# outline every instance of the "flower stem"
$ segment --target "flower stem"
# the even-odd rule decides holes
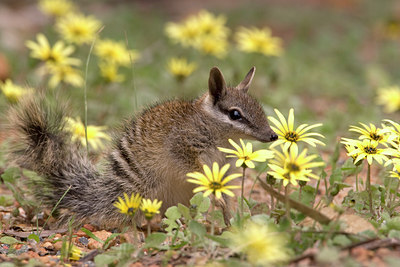
[[[215,195],[212,199],[211,211],[210,215],[211,214],[210,218],[211,224],[211,235],[214,235],[215,229],[214,221],[213,217],[215,208]]]
[[[286,216],[289,223],[289,227],[291,228],[291,223],[290,210],[289,189],[290,184],[289,184],[285,186],[285,204]]]
[[[241,197],[240,210],[240,214],[243,219],[244,209],[244,187],[245,173],[246,167],[243,167],[242,181],[241,190]]]
[[[358,178],[358,174],[357,172],[355,179],[356,177],[356,192],[359,192],[359,185]]]
[[[369,206],[370,212],[373,218],[375,215],[373,209],[372,197],[371,186],[371,180],[370,182],[371,176],[371,166],[372,165],[368,164],[367,174],[366,187],[368,193],[369,199]]]
[[[391,204],[391,192],[392,180],[394,179],[390,178],[389,177],[389,181],[388,183],[386,196],[385,200],[388,208],[390,208]]]
[[[152,220],[147,220],[147,235],[148,237],[151,233],[151,228],[150,221]]]
[[[133,244],[136,249],[136,246],[138,246],[137,233],[137,227],[135,219],[133,217],[133,236],[134,234],[133,240],[134,244]]]

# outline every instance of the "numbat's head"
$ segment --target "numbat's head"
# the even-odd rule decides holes
[[[222,73],[216,66],[210,70],[209,85],[209,92],[206,94],[203,102],[205,111],[211,116],[219,122],[217,123],[226,127],[222,127],[228,130],[232,138],[237,138],[254,139],[263,142],[277,141],[278,137],[270,127],[265,114],[259,102],[247,93],[255,72],[255,66],[250,70],[242,82],[235,87],[227,87]]]

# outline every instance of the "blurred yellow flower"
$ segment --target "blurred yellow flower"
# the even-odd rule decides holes
[[[256,168],[252,161],[263,162],[274,157],[274,153],[272,151],[264,149],[255,151],[253,153],[252,143],[249,142],[245,144],[242,139],[240,139],[241,147],[235,142],[231,138],[227,141],[237,150],[218,147],[219,150],[225,153],[232,154],[226,157],[237,157],[238,159],[236,162],[236,167],[243,167]]]
[[[229,33],[229,29],[225,26],[226,20],[225,16],[217,16],[205,10],[201,10],[200,12],[195,15],[190,16],[185,20],[181,23],[167,23],[165,30],[166,34],[171,40],[184,46],[199,46],[199,40],[205,38],[209,38],[221,40],[226,42],[226,37],[227,39]]]
[[[125,77],[121,74],[118,73],[118,65],[113,63],[103,62],[102,61],[99,65],[101,76],[108,82],[114,82],[119,83],[124,81],[125,79]]]
[[[155,199],[152,201],[149,199],[143,199],[141,204],[140,209],[143,211],[144,215],[147,220],[151,220],[155,214],[159,214],[160,213],[159,210],[160,209],[162,205],[162,201],[157,201],[159,200]]]
[[[2,92],[10,103],[17,103],[19,99],[25,95],[32,93],[33,90],[30,88],[24,88],[15,84],[9,79],[7,79],[4,83],[0,80],[0,88]]]
[[[81,256],[82,258],[82,254],[83,254],[81,249],[76,246],[72,244],[72,246],[70,250],[70,254],[69,259],[72,260],[76,261],[80,260]]]
[[[291,147],[289,151],[281,146],[283,154],[277,150],[274,150],[276,157],[270,161],[268,165],[271,170],[267,173],[278,179],[283,179],[283,185],[286,186],[290,183],[296,186],[298,184],[296,180],[303,181],[309,181],[309,178],[318,179],[320,178],[317,175],[313,174],[311,168],[319,167],[324,166],[324,162],[312,162],[318,155],[311,155],[307,156],[307,149],[305,149],[298,155],[298,147],[296,146]]]
[[[310,125],[306,124],[302,124],[294,130],[294,111],[292,107],[289,112],[288,119],[287,121],[280,111],[274,108],[274,110],[278,117],[279,121],[270,115],[268,118],[276,127],[271,125],[272,130],[278,134],[278,138],[270,147],[272,148],[278,145],[283,144],[286,151],[290,147],[297,147],[297,143],[301,141],[305,142],[314,147],[316,146],[316,144],[324,145],[324,143],[317,139],[313,138],[314,136],[319,137],[325,137],[322,135],[314,132],[308,133],[308,131],[314,128],[322,126],[321,123]]]
[[[233,229],[230,235],[230,240],[232,241],[231,246],[233,250],[241,252],[247,255],[247,260],[255,266],[277,266],[289,260],[290,252],[287,246],[289,240],[285,234],[277,231],[271,224],[264,224],[248,221],[241,229]]]
[[[114,64],[125,66],[129,66],[131,62],[135,62],[139,56],[138,52],[134,50],[129,51],[126,47],[124,43],[120,41],[116,41],[108,39],[100,40],[96,42],[94,50],[94,54],[95,54],[104,61],[110,62]]]
[[[243,175],[239,173],[232,174],[224,178],[225,173],[229,170],[230,164],[225,164],[220,170],[218,163],[214,162],[212,167],[212,171],[207,165],[203,165],[204,174],[199,172],[187,173],[187,176],[191,178],[186,180],[191,183],[201,185],[193,190],[194,194],[201,191],[205,191],[204,196],[206,197],[210,195],[211,193],[215,195],[217,199],[221,198],[222,194],[223,193],[233,197],[235,195],[229,189],[239,188],[239,186],[229,185],[225,185],[230,181],[239,177]]]
[[[41,11],[46,14],[49,15],[56,17],[64,16],[65,15],[78,9],[77,8],[76,6],[72,1],[68,0],[41,0],[38,2],[38,6]]]
[[[396,178],[400,180],[400,165],[399,163],[396,163],[396,165],[395,163],[392,171],[390,171],[390,177]]]
[[[79,59],[68,57],[73,53],[75,49],[72,45],[66,45],[61,41],[57,41],[53,47],[51,47],[48,40],[44,34],[40,33],[36,35],[37,43],[33,41],[27,41],[26,45],[31,51],[30,57],[41,60],[49,64],[64,65],[76,65],[74,66],[80,65],[81,61]]]
[[[391,19],[387,21],[386,21],[382,28],[383,34],[386,38],[392,39],[394,40],[400,38],[400,21],[397,19]]]
[[[187,22],[183,24],[174,23],[170,22],[171,23],[167,23],[165,30],[166,34],[173,42],[178,43],[185,47],[189,46],[193,46],[196,41],[200,35],[200,30],[197,26],[197,24],[191,22],[189,23]]]
[[[197,40],[194,45],[194,48],[198,49],[202,53],[214,56],[218,58],[224,58],[226,55],[228,51],[228,43],[226,39],[220,38],[204,37]]]
[[[238,46],[239,50],[246,52],[256,52],[261,53],[267,56],[279,56],[283,53],[282,44],[282,40],[277,37],[272,37],[270,28],[259,29],[254,27],[250,28],[241,27],[237,32],[235,36]]]
[[[67,15],[58,19],[55,25],[56,29],[63,39],[69,42],[79,44],[77,45],[86,44],[92,42],[97,32],[101,26],[101,22],[92,16],[85,16],[82,14],[75,13],[71,13]]]
[[[60,83],[64,83],[69,84],[75,87],[82,87],[84,83],[84,81],[80,72],[80,71],[68,65],[49,65],[48,67],[48,71],[51,75],[51,77],[49,81],[49,85],[52,89],[53,88],[57,87]]]
[[[130,197],[125,193],[124,194],[124,200],[120,197],[118,197],[118,201],[113,204],[116,208],[118,208],[120,213],[126,214],[130,216],[134,216],[140,206],[142,201],[142,197],[138,194],[132,193]]]
[[[111,137],[107,134],[102,131],[106,129],[106,126],[101,126],[87,125],[87,137],[89,145],[95,150],[101,149],[103,146],[103,140],[111,140]],[[71,132],[72,136],[71,137],[74,142],[76,141],[81,143],[84,146],[86,146],[85,127],[80,118],[78,117],[75,119],[68,117],[67,116],[66,121],[65,129],[70,132]]]
[[[388,142],[394,147],[399,149],[400,141],[400,124],[391,120],[387,119],[384,120],[384,122],[389,123],[392,125],[390,126],[386,125],[385,128],[390,130],[391,136],[391,138],[388,138]]]
[[[388,113],[392,113],[396,111],[400,110],[400,87],[398,86],[390,86],[388,87],[383,87],[378,89],[377,102],[379,104],[384,106],[384,112]]]
[[[197,67],[198,66],[194,63],[188,63],[188,61],[184,58],[171,58],[168,62],[167,66],[168,70],[178,81],[182,81],[183,80],[193,72]]]
[[[229,33],[229,29],[225,26],[226,22],[226,17],[222,15],[217,16],[211,13],[206,10],[201,10],[194,16],[189,17],[186,21],[190,24],[194,24],[198,28],[200,36],[205,36],[214,38],[219,39],[223,39],[227,38]]]

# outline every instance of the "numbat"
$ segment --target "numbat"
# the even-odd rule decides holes
[[[247,93],[255,71],[254,66],[239,85],[235,87],[227,87],[223,76],[219,69],[215,67],[211,69],[208,83],[209,91],[193,101],[174,100],[161,103],[145,110],[135,119],[128,121],[119,135],[114,141],[115,145],[108,155],[102,171],[97,170],[87,157],[86,152],[78,144],[72,143],[70,134],[63,130],[65,119],[66,108],[58,106],[52,108],[42,99],[26,99],[12,109],[10,117],[13,128],[17,130],[21,146],[12,153],[13,160],[20,166],[37,172],[43,179],[32,181],[35,195],[38,200],[52,208],[70,186],[70,189],[59,204],[60,223],[66,223],[72,216],[77,223],[89,222],[106,227],[122,227],[127,221],[127,217],[119,212],[112,204],[124,193],[139,193],[146,198],[163,200],[162,213],[169,207],[181,203],[188,206],[194,185],[186,181],[188,172],[201,171],[204,163],[211,166],[214,161],[222,165],[227,161],[225,155],[216,147],[229,147],[228,139],[253,139],[263,142],[275,141],[278,137],[271,129],[261,105]],[[139,214],[136,219],[141,220]]]

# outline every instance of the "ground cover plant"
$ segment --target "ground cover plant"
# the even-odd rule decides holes
[[[143,2],[46,0],[0,2],[0,108],[1,112],[0,153],[0,267],[25,264],[124,266],[160,265],[259,266],[311,265],[394,266],[399,259],[400,233],[399,197],[400,175],[400,96],[398,60],[400,56],[400,20],[397,1],[376,1],[334,0],[321,3],[317,1],[256,1],[251,4],[245,1],[210,3],[200,7],[194,2],[160,1],[155,5]],[[74,113],[64,122],[74,142],[80,143],[94,162],[102,163],[102,155],[109,147],[113,129],[119,127],[123,120],[152,103],[176,97],[190,99],[206,91],[209,69],[217,65],[234,85],[253,65],[258,69],[250,90],[263,105],[272,128],[280,138],[269,145],[245,140],[229,140],[230,146],[217,148],[232,159],[232,164],[203,166],[203,171],[187,173],[187,182],[197,185],[189,206],[179,204],[168,209],[163,218],[159,214],[162,200],[145,198],[131,192],[122,192],[114,204],[115,210],[129,217],[142,212],[146,220],[142,225],[127,225],[118,229],[102,229],[90,223],[76,228],[73,220],[61,227],[57,226],[57,205],[48,210],[32,199],[28,182],[40,179],[36,173],[13,166],[6,153],[14,143],[6,118],[7,110],[24,98],[43,94],[55,105],[68,100]],[[225,197],[231,200],[230,221],[226,220],[218,202]],[[16,13],[27,28],[17,28]],[[227,169],[237,167],[235,172],[228,174]]]

